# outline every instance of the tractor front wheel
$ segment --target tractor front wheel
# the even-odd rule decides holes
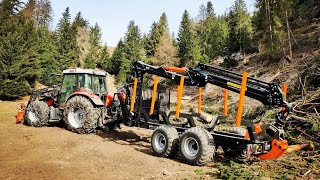
[[[99,115],[97,108],[94,107],[90,100],[82,96],[75,96],[68,100],[65,107],[64,116],[64,121],[67,129],[81,134],[94,132],[97,127],[97,126]]]

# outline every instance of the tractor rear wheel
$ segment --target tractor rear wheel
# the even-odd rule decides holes
[[[49,109],[48,104],[42,101],[33,101],[35,102],[31,102],[27,107],[25,111],[25,115],[24,116],[26,125],[30,126],[39,127],[48,125],[49,117]]]
[[[156,156],[163,157],[173,157],[177,153],[179,145],[178,146],[179,140],[179,136],[177,131],[175,128],[164,125],[157,127],[154,131],[152,135],[151,142],[153,152]]]
[[[210,161],[213,157],[215,149],[215,148],[212,135],[205,130],[197,127],[192,128],[188,129],[182,134],[180,141],[180,146],[181,154],[183,161],[189,164],[194,165],[200,165],[198,166],[204,165]]]
[[[99,116],[98,109],[94,107],[90,100],[82,96],[75,96],[68,100],[65,107],[64,114],[64,121],[67,129],[81,134],[94,132],[96,130]]]

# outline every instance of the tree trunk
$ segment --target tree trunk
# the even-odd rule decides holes
[[[288,12],[286,9],[286,19],[287,29],[288,39],[289,53],[291,59],[292,59],[292,55],[293,57],[292,52],[291,37],[290,32],[290,28],[288,18]]]
[[[265,0],[266,14],[267,19],[268,17],[268,24],[267,24],[269,29],[270,37],[270,48],[272,51],[273,47],[273,38],[272,27],[271,14],[270,9],[270,5],[269,0]]]

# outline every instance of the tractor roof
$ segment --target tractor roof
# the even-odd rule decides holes
[[[108,74],[104,71],[100,70],[87,69],[77,68],[70,68],[68,69],[63,71],[63,74],[89,74],[98,75],[105,76]]]

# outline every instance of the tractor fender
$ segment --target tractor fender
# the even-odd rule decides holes
[[[94,105],[95,106],[104,106],[104,104],[102,100],[97,95],[93,93],[80,91],[77,91],[75,92],[69,96],[67,100],[66,101],[66,102],[70,99],[75,96],[83,96],[89,99]]]

